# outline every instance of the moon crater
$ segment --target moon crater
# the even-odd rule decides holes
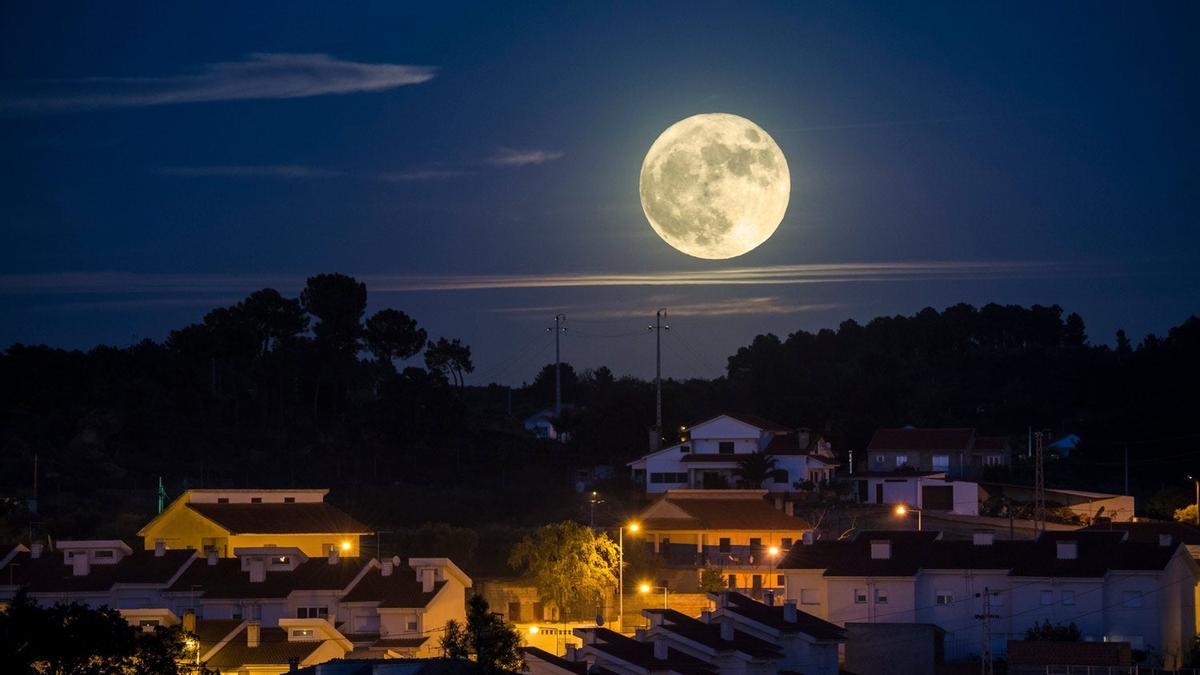
[[[767,133],[748,119],[725,113],[709,113],[689,117],[674,124],[661,134],[648,151],[643,163],[640,178],[640,192],[643,209],[652,228],[669,244],[684,253],[705,259],[724,259],[741,255],[757,247],[775,232],[786,210],[790,194],[790,173],[782,151]]]

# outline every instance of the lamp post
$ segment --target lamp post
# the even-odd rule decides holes
[[[1192,475],[1188,473],[1187,478],[1195,483],[1195,497],[1196,515],[1194,521],[1195,525],[1200,526],[1200,480],[1197,479]]]
[[[619,578],[618,583],[618,622],[617,626],[618,632],[623,632],[623,569],[624,565],[623,558],[623,533],[627,526],[632,534],[636,534],[640,528],[639,522],[631,522],[626,526],[619,527],[619,540],[618,544],[619,554],[618,574]]]
[[[901,504],[896,506],[895,513],[899,516],[904,516],[909,512],[913,512],[917,514],[918,522],[918,531],[922,531],[922,519],[921,510],[907,507],[905,505]],[[1198,483],[1198,490],[1200,490],[1200,483]]]
[[[668,597],[669,591],[667,587],[659,586],[652,586],[646,582],[639,585],[639,592],[643,594],[647,594],[653,591],[661,590],[663,593],[663,597],[664,603],[663,608],[668,610]]]

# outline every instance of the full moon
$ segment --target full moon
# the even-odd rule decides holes
[[[790,174],[785,157],[776,143],[764,130],[746,118],[731,114],[709,113],[688,117],[667,128],[651,146],[645,157],[640,174],[640,192],[642,207],[651,226],[664,241],[683,253],[704,259],[726,259],[748,253],[772,236],[783,218],[790,197]]]

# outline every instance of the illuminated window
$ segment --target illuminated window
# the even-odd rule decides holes
[[[312,629],[293,629],[291,633],[293,638],[311,638],[315,637],[315,631]]]
[[[883,455],[875,455],[875,463],[877,464],[881,464],[885,463],[886,459]]]
[[[898,467],[902,467],[908,465],[908,457],[905,455],[895,455],[895,465]]]
[[[949,469],[950,463],[950,459],[948,455],[934,455],[932,458],[932,469],[936,471],[945,471]]]

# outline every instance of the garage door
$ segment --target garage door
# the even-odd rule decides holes
[[[943,510],[948,511],[953,510],[953,490],[952,486],[923,486],[922,497],[923,508],[931,510]]]

